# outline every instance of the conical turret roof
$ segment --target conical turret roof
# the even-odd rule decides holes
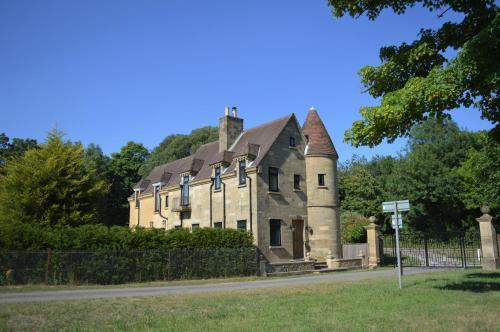
[[[311,108],[308,113],[304,124],[302,130],[304,134],[308,139],[308,143],[306,151],[306,155],[320,154],[338,157],[338,155],[331,139],[330,136],[317,112],[314,108]]]

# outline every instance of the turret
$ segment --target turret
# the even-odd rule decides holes
[[[315,109],[311,108],[308,113],[307,117],[302,130],[308,142],[305,151],[307,190],[308,204],[307,202],[308,220],[308,226],[312,231],[309,237],[310,253],[310,257],[323,261],[330,258],[338,259],[342,258],[342,249],[340,233],[339,199],[337,173],[337,167],[338,155],[331,139],[323,123]]]

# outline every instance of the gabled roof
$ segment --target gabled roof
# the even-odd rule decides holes
[[[180,185],[182,173],[189,172],[193,174],[193,180],[196,181],[210,178],[212,174],[212,170],[211,165],[224,161],[229,165],[225,171],[225,173],[232,171],[236,168],[236,162],[231,158],[248,154],[253,160],[252,166],[257,166],[267,154],[274,142],[290,120],[294,118],[293,113],[281,118],[250,129],[242,133],[228,151],[221,153],[219,151],[219,141],[213,142],[202,145],[193,155],[162,165],[155,167],[147,177],[139,182],[135,187],[141,185],[144,195],[153,191],[152,184],[163,182],[162,187],[170,187],[176,185]],[[168,178],[168,181],[164,182],[162,180]],[[164,174],[172,174],[169,176]]]
[[[302,129],[303,133],[307,138],[308,142],[305,155],[311,155],[315,154],[328,155],[338,157],[338,155],[331,139],[330,136],[317,112],[314,108],[311,108],[308,113],[304,124]]]

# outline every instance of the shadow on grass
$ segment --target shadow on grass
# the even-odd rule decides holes
[[[482,293],[494,291],[500,291],[500,282],[492,282],[470,281],[467,281],[459,283],[453,283],[438,287],[435,288],[445,290],[453,290],[468,291],[476,293]]]
[[[484,278],[499,279],[500,281],[500,273],[471,273],[466,275],[467,278]]]

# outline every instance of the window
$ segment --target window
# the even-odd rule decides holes
[[[278,181],[278,177],[279,169],[274,167],[269,167],[269,191],[274,192],[278,192],[279,190]]]
[[[215,222],[214,224],[214,228],[218,229],[222,229],[222,222]]]
[[[169,197],[167,194],[165,197],[165,207],[168,208],[169,206]]]
[[[181,229],[181,226],[179,225],[174,226],[175,229]]]
[[[281,246],[281,220],[275,219],[271,219],[270,222],[270,246]]]
[[[160,191],[160,186],[154,186],[154,210],[155,212],[159,212],[161,207],[160,206],[161,202]]]
[[[139,208],[140,207],[140,203],[139,196],[140,192],[138,191],[139,190],[135,191],[135,208]]]
[[[237,230],[246,231],[247,229],[247,221],[245,220],[238,220],[237,223]]]
[[[239,185],[245,185],[246,183],[246,161],[244,160],[240,160],[239,163]]]
[[[182,206],[188,206],[189,204],[189,176],[185,176],[183,177],[182,194],[181,192],[182,198]]]
[[[215,181],[214,179],[215,185],[215,190],[220,190],[221,186],[221,167],[219,166],[215,168]]]
[[[325,186],[325,174],[318,174],[318,185],[321,186]]]
[[[150,221],[150,228],[153,228],[154,226],[154,222],[152,221]]]
[[[300,182],[301,176],[297,174],[294,174],[294,189],[299,190],[300,190]]]
[[[289,140],[289,146],[292,147],[296,147],[296,142],[295,137],[290,137]]]
[[[192,224],[192,229],[195,230],[193,229],[198,229],[200,225],[197,223],[196,224]]]

